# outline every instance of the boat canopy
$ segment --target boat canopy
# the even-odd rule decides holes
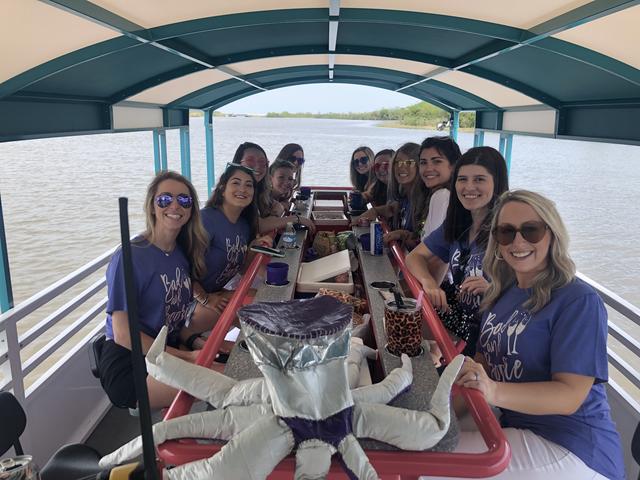
[[[366,85],[404,93],[456,114],[461,111],[475,111],[477,130],[640,144],[640,0],[538,0],[534,2],[446,0],[236,0],[232,2],[201,0],[182,2],[167,0],[2,0],[0,27],[0,141],[77,134],[188,126],[188,109],[212,110],[249,95],[286,86],[327,82]]]

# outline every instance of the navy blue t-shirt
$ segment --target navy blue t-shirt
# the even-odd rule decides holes
[[[241,270],[250,240],[250,225],[244,217],[240,217],[235,224],[229,221],[225,215],[220,209],[213,207],[208,207],[201,210],[202,223],[209,236],[209,243],[205,258],[207,271],[202,283],[204,290],[209,293],[220,290]]]
[[[444,226],[441,225],[422,241],[426,247],[436,256],[449,265],[450,280],[457,288],[467,277],[478,276],[483,276],[482,264],[484,256],[485,249],[474,242],[468,244],[466,240],[457,240],[452,243],[447,242],[444,237]],[[463,310],[470,315],[475,315],[478,311],[482,299],[482,295],[475,295],[468,293],[463,293],[458,296],[458,301]]]
[[[529,297],[531,291],[513,286],[506,290],[493,307],[483,315],[478,344],[478,352],[482,353],[488,366],[488,374],[493,380],[507,382],[550,382],[554,373],[570,373],[596,378],[583,405],[572,415],[530,415],[502,408],[501,426],[526,429],[571,451],[591,468],[610,479],[624,479],[625,475],[620,439],[611,417],[604,384],[608,379],[608,368],[606,347],[607,335],[607,312],[601,299],[593,289],[581,280],[576,279],[571,283],[552,292],[551,300],[545,307],[533,314],[521,306]]]
[[[135,239],[131,245],[131,252],[139,320],[141,331],[155,338],[164,324],[168,326],[170,344],[176,344],[178,333],[186,321],[192,296],[189,262],[178,245],[169,255],[144,239]],[[107,302],[106,337],[113,340],[112,313],[116,311],[128,311],[124,281],[122,250],[118,249],[114,254],[107,269],[106,275],[108,298]]]

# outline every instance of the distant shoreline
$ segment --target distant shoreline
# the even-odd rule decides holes
[[[214,116],[239,117],[261,117],[265,116],[269,118],[306,118],[344,120],[379,121],[379,126],[389,128],[408,128],[436,130],[438,124],[446,124],[450,118],[450,113],[425,102],[419,102],[408,107],[384,108],[369,112],[360,112],[338,113],[334,112],[324,113],[317,113],[305,112],[297,113],[285,111],[281,112],[270,112],[265,115],[257,114],[228,114],[218,111],[214,112]],[[460,130],[473,129],[475,125],[475,112],[460,112]],[[192,111],[190,116],[203,116],[202,112]],[[446,125],[444,129],[449,129]]]

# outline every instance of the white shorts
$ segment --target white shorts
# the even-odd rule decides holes
[[[486,478],[498,480],[557,480],[607,480],[605,477],[589,468],[581,459],[566,449],[535,434],[529,430],[506,428],[503,431],[511,448],[511,461],[503,472],[495,476]],[[461,431],[458,445],[454,452],[475,453],[482,453],[488,449],[479,431]],[[450,480],[455,477],[425,477],[419,477],[424,480]]]

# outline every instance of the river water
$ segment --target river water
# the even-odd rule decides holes
[[[0,144],[0,183],[14,298],[16,304],[96,257],[119,242],[118,196],[129,196],[132,233],[143,228],[142,204],[146,186],[153,175],[152,135],[149,131],[34,140]],[[511,187],[534,189],[555,201],[571,233],[571,250],[579,270],[636,305],[640,305],[640,232],[637,204],[640,179],[640,148],[633,146],[516,136],[514,140],[510,181]],[[407,141],[421,142],[426,136],[439,133],[422,130],[380,127],[377,122],[343,120],[254,118],[237,117],[214,119],[215,167],[218,174],[231,159],[238,143],[252,141],[264,146],[271,160],[287,142],[300,143],[305,149],[304,184],[348,186],[348,164],[352,150],[359,145],[368,145],[374,150],[397,147]],[[201,196],[206,192],[203,118],[191,118],[191,137],[192,179]],[[169,168],[180,170],[178,132],[167,133]],[[458,139],[463,151],[472,146],[473,134],[461,132]],[[485,144],[498,148],[498,135],[485,135]]]

